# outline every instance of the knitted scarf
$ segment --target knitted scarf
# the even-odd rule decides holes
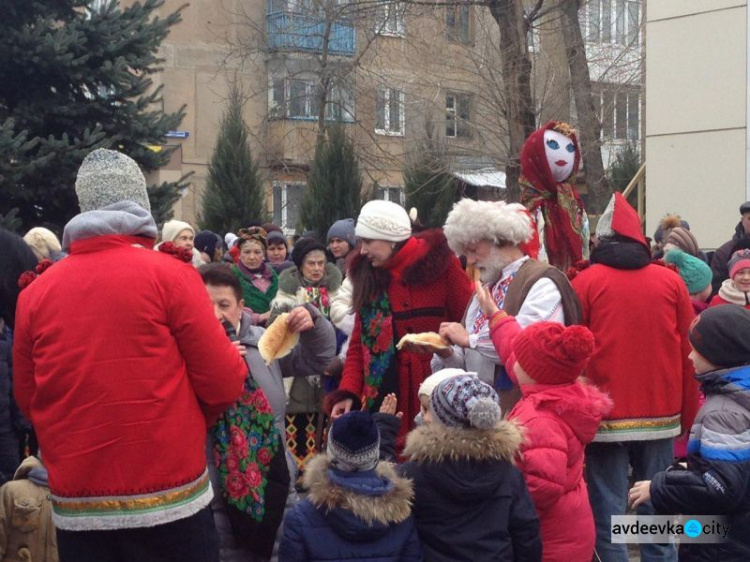
[[[238,265],[232,266],[231,270],[240,283],[243,293],[244,305],[256,313],[261,314],[270,311],[270,304],[277,294],[278,288],[278,275],[264,262],[261,268],[263,276],[269,276],[271,280],[271,284],[265,293],[261,291],[253,284],[251,279],[244,273]]]
[[[389,379],[394,376],[395,353],[393,318],[387,291],[383,291],[360,310],[361,334],[361,340],[363,348],[364,385],[363,392],[363,402],[367,409],[374,408],[377,398],[381,398],[381,388],[395,386],[395,382]]]
[[[750,305],[750,294],[739,290],[731,279],[727,279],[722,284],[718,292],[718,296],[729,303],[741,306],[746,306]]]
[[[228,503],[250,515],[252,519],[262,522],[265,512],[265,493],[270,462],[279,449],[281,441],[275,424],[273,411],[264,392],[248,374],[243,391],[238,401],[227,409],[211,429],[214,440],[214,462],[219,471],[222,491]]]

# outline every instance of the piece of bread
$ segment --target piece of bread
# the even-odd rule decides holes
[[[465,271],[468,278],[473,282],[479,281],[481,274],[481,270],[473,266],[469,265]]]
[[[450,342],[435,332],[423,332],[425,333],[413,334],[408,334],[399,341],[397,345],[397,349],[401,349],[405,343],[410,343],[418,345],[426,345],[441,349],[446,349],[450,347]]]
[[[297,344],[299,340],[299,334],[289,331],[287,324],[288,313],[281,313],[275,320],[265,331],[258,343],[258,349],[261,356],[267,365],[276,360],[288,355]]]

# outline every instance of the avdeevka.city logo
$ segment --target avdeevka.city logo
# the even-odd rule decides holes
[[[701,535],[703,531],[703,527],[700,522],[695,519],[691,519],[686,521],[684,525],[684,534],[688,537],[695,538]]]
[[[699,516],[645,516],[630,515],[626,516],[611,516],[611,543],[672,543],[678,541],[682,543],[716,543],[725,541],[729,531],[729,526],[724,517],[707,515]]]

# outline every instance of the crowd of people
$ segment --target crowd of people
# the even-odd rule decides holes
[[[557,212],[542,195],[547,190],[566,189],[577,164],[577,142],[565,127],[549,123],[525,154],[537,171],[524,176],[527,204],[462,199],[453,206],[442,229],[423,229],[403,207],[388,201],[368,201],[357,217],[340,219],[325,233],[306,233],[293,241],[275,224],[249,224],[235,233],[213,233],[173,219],[159,229],[151,215],[144,176],[134,161],[119,152],[97,149],[83,160],[75,186],[81,212],[66,225],[61,240],[49,229],[34,227],[23,237],[0,230],[0,560],[253,562],[268,561],[628,561],[626,545],[613,543],[610,527],[612,515],[713,514],[727,518],[730,533],[722,543],[640,544],[641,561],[750,559],[750,202],[743,204],[734,237],[711,255],[704,252],[686,220],[667,215],[650,242],[636,212],[618,192],[597,221],[591,247],[578,247],[588,236],[588,216],[575,206],[567,230],[556,230]],[[284,356],[263,359],[260,342],[280,324],[299,341]],[[563,171],[546,168],[545,147],[567,152]]]

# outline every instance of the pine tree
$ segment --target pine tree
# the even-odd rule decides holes
[[[442,227],[448,214],[458,197],[453,176],[449,172],[444,152],[435,140],[429,136],[421,142],[415,152],[409,160],[404,171],[404,180],[407,208],[416,207],[418,211],[419,220],[425,227],[436,228]]]
[[[94,148],[105,147],[122,151],[132,157],[147,171],[155,170],[169,161],[169,151],[153,152],[147,146],[161,144],[166,132],[178,127],[185,109],[167,115],[162,109],[160,88],[153,88],[149,75],[159,70],[157,50],[173,25],[180,21],[179,10],[163,18],[156,16],[156,11],[163,6],[165,0],[146,0],[121,9],[114,0],[101,10],[91,11],[88,0],[6,0],[3,5],[0,21],[0,162],[4,163],[0,169],[0,214],[16,206],[27,228],[36,224],[63,225],[79,211],[74,189],[76,172],[84,157]],[[169,189],[176,191],[180,186],[171,183]]]
[[[202,202],[202,212],[200,222],[203,228],[219,233],[234,232],[252,221],[265,222],[268,216],[258,165],[253,159],[250,146],[248,128],[243,118],[244,94],[236,79],[230,84],[228,105],[222,119],[215,148],[210,161],[206,186]]]
[[[308,175],[308,182],[302,202],[300,213],[301,229],[316,232],[319,239],[325,237],[328,230],[335,221],[345,218],[356,218],[363,204],[362,189],[362,179],[353,144],[346,134],[342,125],[333,125],[327,128],[327,136],[318,140],[313,163]]]

